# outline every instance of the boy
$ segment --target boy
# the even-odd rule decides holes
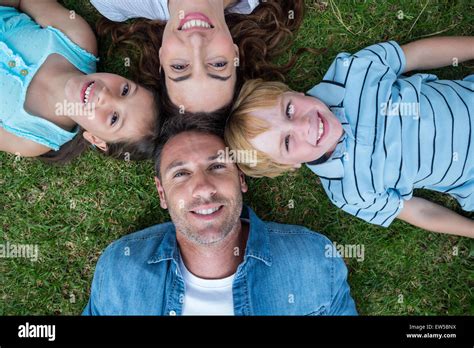
[[[273,177],[300,167],[303,162],[321,178],[322,185],[333,203],[347,212],[369,222],[387,227],[396,217],[430,231],[474,237],[474,222],[448,209],[420,198],[413,197],[413,188],[424,188],[448,193],[458,200],[464,210],[474,211],[474,203],[474,138],[474,74],[461,81],[437,80],[436,76],[429,74],[415,74],[409,77],[400,75],[413,70],[432,69],[474,58],[474,37],[441,37],[416,41],[400,47],[395,41],[373,45],[353,55],[342,53],[338,55],[321,82],[310,90],[307,95],[291,91],[285,84],[250,80],[243,88],[226,127],[226,139],[231,149],[257,150],[257,166],[239,165],[247,175]]]

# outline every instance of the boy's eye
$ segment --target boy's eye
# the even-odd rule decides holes
[[[130,88],[129,84],[127,83],[124,87],[122,91],[122,94],[120,95],[124,96],[128,95]]]
[[[211,169],[222,169],[227,167],[224,164],[220,163],[216,164],[215,164],[211,166]]]
[[[290,137],[289,135],[285,137],[285,147],[287,152],[289,152],[289,145]]]
[[[119,115],[115,112],[112,116],[111,121],[111,126],[113,126],[118,120],[119,119]]]
[[[286,110],[286,114],[287,118],[291,119],[292,116],[294,112],[294,107],[291,103],[291,101],[290,101],[287,106]]]

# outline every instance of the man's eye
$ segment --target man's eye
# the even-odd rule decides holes
[[[173,64],[171,65],[172,69],[179,71],[186,69],[188,66],[188,64]]]
[[[290,137],[289,135],[285,137],[285,147],[287,152],[289,151],[289,147]]]
[[[111,121],[111,126],[113,126],[118,120],[119,119],[119,115],[116,113],[115,112],[112,116]]]
[[[128,82],[124,87],[122,91],[122,96],[124,96],[128,95],[130,88]]]
[[[286,114],[287,118],[291,119],[292,116],[294,112],[294,106],[290,103],[292,102],[288,103],[286,110]]]
[[[175,173],[173,177],[174,178],[179,178],[186,175],[188,173],[181,171],[176,173]]]

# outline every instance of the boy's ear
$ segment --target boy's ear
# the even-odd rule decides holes
[[[296,163],[293,167],[296,169],[301,168],[301,163],[297,164]]]
[[[159,178],[155,176],[155,183],[157,190],[159,194],[160,201],[160,205],[163,209],[167,209],[167,205],[165,195],[164,190],[162,186]]]
[[[91,134],[90,132],[84,131],[83,136],[88,142],[105,152],[107,151],[108,147],[107,143],[103,140]]]

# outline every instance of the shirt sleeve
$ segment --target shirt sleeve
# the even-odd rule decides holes
[[[349,285],[347,281],[347,275],[348,273],[347,268],[344,262],[340,256],[333,258],[333,278],[331,304],[330,309],[328,314],[333,316],[350,315],[358,315],[356,308],[355,303],[350,293],[350,289]],[[338,253],[334,250],[333,252]]]
[[[90,297],[88,302],[82,313],[83,316],[97,316],[104,315],[101,310],[101,302],[102,282],[104,275],[104,269],[107,269],[107,264],[110,263],[108,255],[107,248],[99,259],[97,263],[91,287],[90,293]]]
[[[374,63],[381,64],[389,68],[398,76],[404,72],[406,64],[406,60],[405,55],[402,49],[397,42],[393,41],[388,41],[390,42],[378,43],[370,46],[363,49],[355,54],[354,56],[360,58],[364,58],[372,60]]]
[[[169,19],[169,14],[166,0],[142,0],[138,1],[134,0],[90,0],[91,4],[105,17],[112,21],[121,22],[133,18],[145,18],[153,20],[165,20]]]
[[[373,196],[368,195],[364,197],[366,200],[366,204],[346,204],[339,202],[333,202],[343,210],[350,214],[362,219],[373,224],[388,227],[399,214],[403,208],[404,200],[396,189],[388,189],[386,192],[372,195]]]

